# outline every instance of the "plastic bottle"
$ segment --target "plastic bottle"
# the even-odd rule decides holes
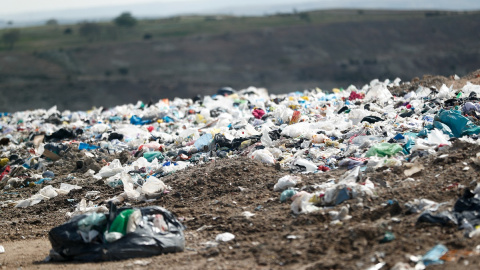
[[[114,232],[120,233],[125,236],[126,232],[127,226],[130,215],[136,210],[132,209],[128,209],[123,211],[115,217],[115,218],[109,229],[109,233]]]

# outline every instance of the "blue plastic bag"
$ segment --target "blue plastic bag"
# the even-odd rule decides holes
[[[455,138],[461,137],[467,135],[480,134],[480,127],[474,124],[466,117],[462,115],[460,111],[456,110],[450,110],[448,111],[441,109],[438,114],[438,120],[443,123],[447,125],[451,130]]]

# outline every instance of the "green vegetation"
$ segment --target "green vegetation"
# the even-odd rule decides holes
[[[48,25],[52,26],[56,26],[58,25],[58,21],[55,19],[50,19],[48,20],[47,20],[45,24]]]
[[[7,46],[5,47],[10,50],[13,49],[14,45],[20,38],[20,31],[17,29],[11,29],[13,30],[8,30],[8,31],[3,33],[2,35],[2,39],[3,43]]]
[[[49,20],[47,25],[34,27],[22,28],[22,32],[18,39],[6,46],[1,46],[0,50],[10,50],[15,44],[15,51],[34,51],[83,46],[94,43],[126,42],[174,37],[183,37],[198,34],[219,34],[232,33],[308,24],[312,25],[327,24],[342,22],[355,22],[376,21],[397,20],[432,17],[422,11],[392,11],[352,10],[322,10],[324,11],[300,12],[286,13],[257,17],[209,16],[181,16],[161,19],[137,20],[128,12],[123,13],[109,22],[85,22],[73,25],[60,25],[52,28],[56,20]],[[0,36],[9,33],[9,29],[0,30]],[[440,15],[456,15],[455,12],[444,12]]]
[[[121,16],[116,17],[113,21],[115,24],[116,25],[120,27],[125,27],[127,28],[135,26],[137,23],[137,19],[132,16],[129,12],[125,12],[120,15]]]

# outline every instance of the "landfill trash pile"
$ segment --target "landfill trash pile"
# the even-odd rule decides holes
[[[150,256],[174,251],[179,253],[151,258],[168,267],[183,268],[272,268],[310,265],[314,268],[343,269],[422,269],[441,264],[467,268],[480,263],[480,197],[478,174],[480,162],[480,70],[465,77],[440,81],[435,77],[404,83],[400,79],[381,81],[375,80],[361,88],[353,86],[328,92],[316,89],[271,96],[265,89],[251,87],[238,91],[224,87],[215,95],[192,99],[161,100],[150,104],[139,103],[84,111],[58,111],[56,107],[12,113],[2,113],[0,124],[0,178],[1,241],[50,238],[52,250],[35,251],[51,260],[110,260]],[[121,262],[110,262],[102,266],[112,270]],[[9,242],[5,242],[1,257],[9,254]],[[6,267],[23,265],[7,260]],[[147,234],[149,238],[141,241],[134,237]]]

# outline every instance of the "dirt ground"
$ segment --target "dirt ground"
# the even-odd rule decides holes
[[[465,187],[469,187],[478,180],[479,170],[470,158],[480,151],[480,146],[457,141],[451,148],[419,159],[426,169],[412,176],[416,181],[408,181],[403,173],[405,167],[383,168],[363,174],[375,183],[376,197],[363,200],[363,207],[357,199],[347,201],[333,208],[338,210],[341,206],[349,205],[352,219],[336,225],[330,225],[329,209],[310,214],[294,215],[290,209],[290,203],[279,203],[279,193],[273,191],[273,186],[280,177],[292,172],[241,157],[219,160],[187,169],[161,179],[172,188],[172,192],[148,204],[162,206],[172,211],[186,226],[186,250],[181,253],[103,263],[50,263],[42,262],[49,253],[48,230],[67,221],[66,212],[74,210],[76,204],[91,190],[101,190],[101,196],[94,202],[98,204],[124,191],[120,188],[114,189],[92,178],[85,178],[79,173],[71,173],[77,178],[69,182],[80,185],[83,189],[22,209],[10,207],[1,208],[0,240],[6,251],[0,255],[1,269],[157,269],[161,267],[178,269],[365,269],[379,262],[386,262],[385,270],[400,262],[409,262],[409,255],[422,255],[439,242],[451,249],[474,250],[480,243],[480,238],[467,239],[458,228],[416,223],[419,214],[407,214],[405,204],[414,199],[428,199],[438,202],[449,202],[450,207],[460,197]],[[332,178],[338,179],[344,171],[340,169],[324,173],[310,174],[298,174],[302,177],[301,190],[314,191],[314,184],[324,182]],[[480,265],[480,256],[473,256],[430,268],[439,269],[471,269]],[[2,200],[16,200],[29,196],[41,187],[10,190],[1,194]],[[236,237],[233,241],[220,244],[214,248],[205,243],[214,240],[216,235],[224,232],[233,233]],[[394,232],[396,239],[387,243],[379,243],[386,231]],[[62,173],[68,173],[68,165],[61,168],[53,166],[52,170]],[[240,214],[246,210],[256,215],[248,219]],[[449,158],[438,158],[443,153],[449,153]],[[147,203],[131,203],[135,206],[143,206]],[[386,204],[389,199],[399,203]],[[467,166],[472,168],[466,171],[462,169]]]
[[[444,84],[448,87],[453,87],[453,89],[460,89],[466,85],[469,82],[476,85],[480,85],[480,69],[475,71],[471,72],[465,76],[457,78],[454,77],[454,75],[447,77],[449,78],[443,76],[425,75],[421,79],[417,77],[413,78],[410,82],[410,84],[401,84],[400,86],[391,88],[390,91],[398,96],[402,96],[408,92],[417,90],[419,86],[428,87],[434,87],[438,90]]]
[[[151,257],[100,263],[58,263],[44,262],[51,248],[47,233],[53,228],[67,221],[66,212],[72,212],[88,191],[100,191],[100,197],[93,202],[101,206],[107,200],[123,192],[123,187],[114,188],[108,187],[103,180],[97,180],[84,174],[89,167],[99,169],[103,164],[93,161],[85,160],[86,167],[80,170],[76,169],[76,163],[83,153],[75,149],[47,168],[57,175],[51,182],[35,186],[0,191],[0,202],[15,201],[29,197],[47,184],[57,187],[63,182],[78,185],[82,188],[26,208],[15,208],[11,205],[0,207],[0,243],[6,250],[0,254],[0,269],[156,269],[165,267],[171,269],[365,269],[382,262],[387,263],[382,269],[389,269],[399,262],[404,262],[414,266],[410,259],[412,255],[422,255],[437,244],[443,244],[451,250],[475,251],[480,245],[480,238],[466,238],[457,226],[442,226],[417,222],[419,214],[409,214],[405,204],[416,199],[428,199],[437,202],[446,202],[450,209],[466,188],[474,189],[479,177],[480,168],[471,160],[480,150],[480,145],[457,141],[450,147],[444,147],[435,154],[418,158],[416,162],[422,163],[425,169],[407,179],[404,173],[405,166],[390,168],[385,167],[363,173],[362,179],[370,179],[375,185],[375,195],[369,198],[349,200],[337,206],[323,209],[315,213],[294,215],[290,209],[290,201],[282,204],[279,200],[280,193],[273,191],[273,186],[281,176],[292,174],[299,175],[303,181],[296,186],[302,190],[313,192],[316,184],[323,183],[332,179],[339,180],[346,169],[332,170],[324,173],[304,174],[290,168],[268,165],[243,157],[220,159],[186,169],[161,178],[171,188],[171,192],[152,202],[146,203],[128,202],[135,206],[157,205],[169,209],[185,226],[186,248],[184,252]],[[468,81],[480,83],[480,71],[476,71],[459,80],[436,76],[427,76],[412,80],[412,84],[430,85],[440,83],[461,85]],[[480,256],[462,257],[443,265],[429,266],[428,269],[471,269],[480,268]],[[338,209],[348,205],[352,219],[332,225],[329,211]],[[228,232],[235,234],[235,240],[213,246],[206,242],[214,241],[217,234]],[[134,158],[123,155],[109,156],[98,153],[107,163],[116,157],[125,162]],[[396,236],[392,242],[380,243],[386,232],[391,232]],[[245,210],[255,214],[248,218],[242,215]],[[391,91],[408,91],[408,85]],[[74,180],[66,180],[68,175],[74,176]]]

